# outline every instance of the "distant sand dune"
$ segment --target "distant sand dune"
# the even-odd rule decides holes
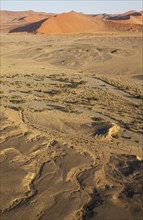
[[[26,11],[21,12],[1,11],[1,19],[2,29],[7,29],[10,33],[15,32],[25,32],[41,34],[68,33],[87,33],[110,32],[126,32],[130,31],[134,32],[138,32],[142,31],[143,17],[142,12],[131,11],[123,14],[113,15],[104,14],[98,15],[89,15],[73,11],[65,13],[57,14],[48,13],[40,12]],[[16,28],[11,28],[13,24]]]
[[[114,16],[110,16],[108,19],[113,21],[117,23],[132,24],[143,24],[143,14],[142,12],[130,11],[128,12],[120,15]]]

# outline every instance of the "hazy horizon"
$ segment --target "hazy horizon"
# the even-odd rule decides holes
[[[16,11],[23,11],[30,10],[38,12],[60,13],[64,12],[68,12],[73,10],[79,12],[90,14],[95,13],[93,14],[108,13],[123,13],[127,11],[133,10],[140,11],[142,10],[142,3],[140,0],[135,2],[131,0],[129,1],[122,1],[118,0],[114,1],[110,1],[106,0],[102,1],[103,0],[97,1],[89,1],[85,0],[75,1],[76,0],[63,1],[59,0],[55,1],[43,1],[35,0],[35,4],[33,4],[34,0],[26,1],[21,1],[19,2],[15,0],[16,1],[6,1],[2,0],[1,3],[1,10]]]

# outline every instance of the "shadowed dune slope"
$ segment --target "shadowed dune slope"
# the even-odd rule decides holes
[[[10,33],[19,32],[36,32],[37,28],[39,28],[42,23],[48,19],[43,19],[43,20],[28,24],[15,28],[9,31]]]

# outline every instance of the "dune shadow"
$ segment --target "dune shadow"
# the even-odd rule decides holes
[[[137,12],[134,12],[128,15],[122,16],[120,16],[122,17],[118,16],[109,17],[108,20],[129,20],[131,16],[137,16],[135,17],[139,16],[137,17],[141,16],[141,13]]]
[[[22,32],[30,32],[28,33],[34,32],[41,26],[43,22],[47,20],[48,18],[44,19],[43,19],[37,22],[32,23],[22,26],[15,28],[10,30],[9,33]]]

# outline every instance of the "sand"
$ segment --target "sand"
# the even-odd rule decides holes
[[[143,30],[143,12],[131,11],[120,14],[98,14],[93,15],[81,13],[74,11],[57,14],[29,11],[16,12],[12,11],[0,11],[0,17],[1,27],[2,31],[13,33],[18,32],[25,32],[37,34],[53,34],[76,33],[95,33],[104,32],[108,33],[117,32],[137,32],[141,33]]]
[[[143,215],[142,196],[142,168],[143,164],[142,143],[142,80],[142,35],[104,34],[100,35],[90,34],[47,35],[15,34],[1,33],[1,40],[1,146],[0,161],[1,177],[0,198],[1,220],[13,219],[24,220],[58,220],[104,220],[141,220]]]

